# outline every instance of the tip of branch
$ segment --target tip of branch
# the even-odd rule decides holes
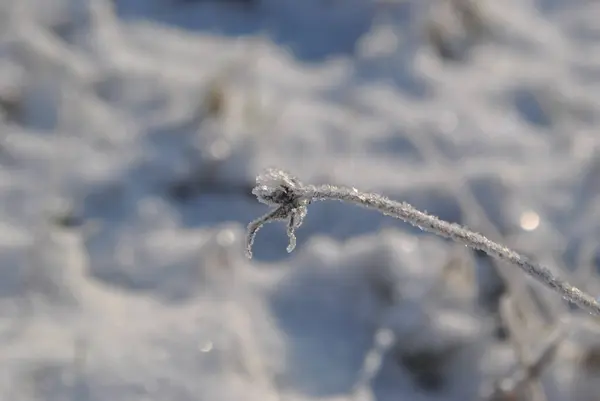
[[[253,189],[252,192],[260,202],[277,208],[249,224],[246,237],[247,241],[246,253],[247,257],[252,258],[252,246],[257,232],[264,225],[272,221],[280,220],[287,221],[287,232],[289,240],[289,244],[287,248],[288,253],[293,251],[296,245],[295,230],[300,227],[307,212],[307,207],[309,200],[305,199],[301,191],[302,185],[299,180],[290,174],[282,170],[271,168],[259,175],[256,180],[256,185]]]

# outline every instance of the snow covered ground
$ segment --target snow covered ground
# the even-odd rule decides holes
[[[266,210],[249,194],[256,175],[270,165],[289,170],[306,182],[343,184],[405,200],[446,220],[460,222],[535,258],[592,294],[600,294],[600,4],[599,0],[480,0],[476,8],[461,0],[237,0],[1,0],[0,13],[0,400],[142,401],[306,401],[469,400],[600,401],[600,322],[570,307],[513,268],[368,211],[333,202],[312,205],[298,236],[298,249],[287,255],[285,227],[271,223],[258,234],[253,261],[244,257],[245,225]]]

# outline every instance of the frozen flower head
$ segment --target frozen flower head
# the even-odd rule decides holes
[[[303,186],[298,179],[287,173],[281,170],[275,169],[269,169],[257,177],[256,182],[257,184],[252,191],[261,203],[276,207],[275,209],[249,224],[247,238],[247,253],[248,257],[252,257],[252,245],[257,232],[263,225],[269,222],[279,220],[287,221],[287,232],[289,239],[288,252],[292,252],[296,245],[295,230],[300,227],[307,212],[307,205],[311,202],[302,193]]]
[[[281,170],[275,169],[269,169],[257,177],[256,182],[257,184],[252,191],[259,201],[270,206],[278,206],[288,204],[293,204],[297,205],[301,198],[298,189],[302,186],[298,179]]]

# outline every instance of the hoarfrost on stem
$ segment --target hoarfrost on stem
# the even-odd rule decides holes
[[[364,193],[356,189],[329,185],[316,186],[303,184],[295,177],[288,173],[278,169],[268,169],[257,177],[256,185],[252,192],[260,202],[275,208],[271,211],[250,223],[248,227],[246,246],[247,257],[252,257],[252,246],[258,230],[264,225],[272,221],[287,221],[287,234],[289,238],[288,252],[292,252],[296,245],[295,231],[300,227],[307,213],[307,207],[312,201],[323,200],[334,200],[353,203],[363,207],[377,210],[386,215],[400,219],[425,231],[453,240],[482,251],[495,258],[506,261],[521,268],[527,274],[551,289],[559,293],[562,297],[594,315],[600,316],[600,304],[597,299],[587,294],[560,278],[553,275],[549,269],[504,246],[493,241],[482,235],[457,224],[448,222],[418,210],[406,202],[397,202],[375,193]]]

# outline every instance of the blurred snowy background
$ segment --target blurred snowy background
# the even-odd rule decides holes
[[[444,219],[465,224],[540,261],[587,292],[600,295],[600,0],[1,0],[0,15],[0,400],[141,401],[401,401],[600,401],[600,321],[582,313],[508,266],[369,211],[333,202],[312,205],[298,236],[298,249],[288,256],[285,227],[273,223],[259,233],[252,262],[244,257],[244,226],[267,210],[249,194],[256,175],[270,165],[288,170],[305,182],[349,185],[409,202]]]

